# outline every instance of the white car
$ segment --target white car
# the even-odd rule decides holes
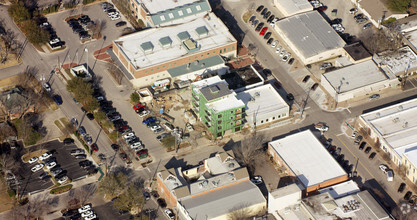
[[[352,138],[356,138],[356,137],[358,133],[357,131],[354,131],[351,136]]]
[[[280,53],[280,52],[282,48],[282,46],[281,46],[277,47],[277,49],[275,50],[275,54],[276,52],[277,54]]]
[[[169,219],[174,219],[175,218],[175,214],[173,213],[171,209],[165,209],[164,212]]]
[[[118,16],[119,14],[117,11],[115,12],[109,12],[108,15],[109,17],[114,16]]]
[[[271,47],[275,48],[278,44],[278,42],[276,39],[271,45]]]
[[[124,135],[123,136],[123,137],[125,140],[128,139],[135,137],[135,134],[133,132],[129,132],[131,133],[128,133]]]
[[[143,117],[147,116],[150,112],[150,110],[145,110],[143,111],[138,114],[140,116],[138,117]]]
[[[286,62],[290,59],[291,55],[292,54],[288,53],[284,55],[282,59],[283,62]]]
[[[56,181],[60,184],[66,183],[65,182],[69,179],[67,178],[69,177],[65,176],[61,178]]]
[[[323,126],[325,125],[321,126],[315,126],[315,127],[317,130],[325,132],[328,131],[329,127],[327,126]]]
[[[262,183],[263,181],[262,182],[262,177],[260,176],[256,176],[252,178],[251,181],[256,185],[258,185]]]
[[[92,220],[97,218],[96,214],[94,214],[84,217],[84,220]]]
[[[38,159],[43,161],[47,159],[52,156],[52,154],[48,152],[47,152],[43,154],[39,157],[40,158]]]
[[[282,50],[280,54],[278,55],[281,57],[283,57],[286,53],[287,51],[286,50]]]
[[[133,149],[137,149],[142,147],[143,150],[142,144],[140,142],[136,142],[136,143],[130,145],[131,148]]]
[[[53,161],[46,164],[47,169],[49,169],[49,170],[56,166],[57,164],[57,163]]]
[[[110,18],[112,21],[117,20],[121,18],[120,15],[114,15],[116,16],[111,16]]]
[[[385,173],[387,173],[387,172],[389,169],[387,165],[381,164],[379,165],[379,169]]]
[[[43,86],[47,92],[51,92],[52,90],[50,84],[47,82],[46,81],[43,85]]]
[[[33,157],[28,161],[29,164],[36,163],[34,162],[38,161],[39,158],[37,157]]]
[[[85,205],[77,210],[79,211],[77,212],[81,213],[85,212],[89,210],[91,210],[91,208],[92,208],[90,204],[86,204],[88,205]]]
[[[32,172],[36,172],[40,170],[44,167],[44,164],[38,164],[36,165],[32,168],[31,169]]]
[[[156,126],[152,126],[151,129],[153,131],[154,131],[161,128],[161,126],[159,125],[154,125]]]
[[[94,214],[92,210],[88,210],[86,211],[81,213],[81,217],[84,217]]]

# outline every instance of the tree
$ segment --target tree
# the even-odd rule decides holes
[[[78,188],[73,189],[69,192],[68,196],[74,199],[75,199],[80,202],[81,205],[83,205],[89,201],[94,194],[97,189],[97,188],[96,184],[87,184],[89,185],[84,185]]]
[[[0,143],[4,142],[5,141],[10,137],[13,136],[17,136],[17,132],[16,131],[13,127],[8,124],[8,122],[2,122],[4,123],[0,123]]]
[[[49,40],[50,35],[49,32],[44,29],[40,28],[34,20],[28,20],[24,22],[23,31],[28,39],[28,41],[34,44],[39,44],[37,45],[43,44],[48,42]]]
[[[388,8],[394,11],[401,12],[406,12],[410,6],[411,2],[411,0],[388,0],[387,3]]]
[[[144,196],[143,196],[141,187],[138,186],[133,184],[129,184],[126,190],[116,199],[114,201],[113,205],[116,209],[130,211],[134,210],[138,212],[144,204],[145,202]]]
[[[67,82],[67,90],[73,93],[76,99],[80,102],[81,102],[86,99],[93,94],[94,90],[91,86],[91,84],[87,82],[83,79],[79,77],[75,77]]]
[[[11,211],[7,213],[7,219],[23,219],[27,220],[32,219],[38,219],[43,216],[52,209],[57,207],[57,206],[59,202],[59,197],[48,197],[48,194],[39,194],[41,195],[31,197],[31,198],[27,204],[19,206],[15,206]]]
[[[243,164],[247,166],[249,170],[254,171],[254,163],[257,156],[262,153],[262,149],[263,145],[265,142],[265,137],[262,135],[256,134],[242,140],[240,144],[241,145],[235,145],[234,151],[236,156]]]
[[[13,122],[18,134],[18,138],[23,139],[25,144],[27,146],[35,144],[42,138],[42,135],[31,126],[31,124],[26,117],[22,117],[24,118],[16,119]]]
[[[406,201],[396,206],[392,211],[392,215],[396,218],[394,219],[403,220],[412,220],[417,218],[417,211],[413,209],[413,207],[408,204],[408,201]]]
[[[108,119],[107,118],[107,117],[105,112],[101,111],[98,111],[94,113],[94,117],[98,122],[102,122]]]
[[[137,92],[133,92],[130,96],[130,100],[132,104],[136,104],[140,102],[140,97],[138,93]]]
[[[250,219],[251,215],[252,214],[250,208],[249,210],[248,205],[241,204],[236,206],[230,210],[229,209],[229,213],[227,216],[229,220],[243,220]]]
[[[91,95],[89,96],[83,100],[81,102],[86,111],[92,112],[99,108],[100,105],[99,104],[98,100]]]
[[[89,27],[92,32],[93,36],[93,38],[98,38],[100,36],[101,32],[106,26],[106,21],[104,20],[96,20],[93,25],[92,23],[90,27]]]
[[[110,196],[110,198],[116,197],[117,196],[121,194],[124,190],[126,186],[127,180],[128,180],[127,175],[122,172],[118,172],[116,173],[111,173],[104,177],[102,181],[100,182],[99,183],[97,192],[101,194]]]
[[[30,14],[28,10],[25,6],[23,1],[14,1],[10,6],[8,10],[10,14],[13,18],[15,22],[19,23],[27,20],[30,19]]]
[[[15,52],[19,45],[18,41],[16,41],[16,36],[14,32],[10,29],[4,29],[4,33],[5,32],[2,37],[3,43],[4,44],[0,45],[0,63],[5,63],[8,59],[9,54],[14,53],[16,53]],[[5,27],[4,21],[2,20],[0,20],[0,28],[3,27]]]

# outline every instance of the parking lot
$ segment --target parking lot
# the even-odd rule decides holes
[[[31,147],[37,149],[41,148],[52,153],[52,158],[54,157],[56,161],[57,165],[61,167],[69,178],[73,181],[80,179],[87,176],[87,172],[79,166],[79,162],[84,159],[77,159],[70,154],[71,150],[78,149],[74,144],[68,145],[64,145],[61,141],[55,140],[39,145]],[[37,162],[31,164],[27,163],[23,164],[19,171],[19,176],[17,177],[21,182],[21,190],[24,190],[24,193],[29,193],[44,190],[54,185],[51,180],[52,179],[41,180],[40,175],[47,170],[45,167],[39,171],[33,172],[30,170],[39,163]]]

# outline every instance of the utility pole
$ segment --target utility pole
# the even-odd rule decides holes
[[[310,88],[307,93],[307,95],[305,99],[303,104],[301,113],[300,118],[302,118],[306,105],[309,97],[309,94],[311,90],[311,88]]]

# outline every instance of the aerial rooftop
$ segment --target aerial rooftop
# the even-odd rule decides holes
[[[407,69],[408,67],[408,71],[411,72],[417,70],[417,55],[407,46],[394,51],[387,51],[382,53],[376,54],[375,54],[373,58],[375,62],[382,65],[382,68],[386,67],[391,73],[396,74],[403,74]]]
[[[319,190],[320,194],[328,192],[334,199],[335,199],[346,196],[347,195],[356,193],[360,192],[360,190],[358,186],[353,180],[351,180],[341,183],[328,187]]]
[[[176,25],[157,28],[152,28],[138,32],[118,38],[114,43],[126,56],[133,66],[137,69],[144,68],[158,64],[165,63],[191,54],[197,51],[201,52],[206,51],[223,46],[232,44],[236,41],[222,21],[211,12],[209,15],[197,18],[187,23]]]
[[[379,70],[378,66],[372,60],[368,60],[360,63],[344,67],[327,73],[323,74],[324,78],[327,80],[337,93],[343,93],[349,91],[366,86],[366,85],[370,85],[387,80],[389,77],[385,74]]]
[[[372,56],[360,42],[356,42],[356,43],[348,45],[347,45],[344,47],[345,51],[349,54],[352,59],[356,61],[361,60]]]
[[[228,95],[232,93],[232,92],[225,83],[221,82],[218,83],[209,85],[200,89],[200,91],[205,98],[208,102],[215,100]]]
[[[238,99],[237,100],[236,94],[237,93],[233,92],[231,94],[217,101],[206,103],[206,106],[212,109],[217,113],[227,110],[235,108],[244,107],[245,105],[245,104],[242,100]]]
[[[228,84],[230,89],[235,90],[242,88],[245,88],[251,85],[261,83],[264,81],[257,71],[254,69],[252,65],[248,66],[247,66],[237,69],[236,69],[231,72],[227,74],[222,75],[221,78],[225,80]]]
[[[346,173],[333,157],[329,153],[309,129],[284,137],[284,138],[269,142],[272,147],[305,187],[315,186],[316,185],[332,179],[347,175]]]
[[[393,105],[377,110],[367,113],[361,115],[360,117],[372,127],[379,135],[381,137],[400,155],[398,156],[402,156],[402,153],[406,153],[414,149],[417,145],[417,99],[412,99],[410,100]]]
[[[142,3],[149,12],[151,14],[155,14],[169,10],[174,10],[177,8],[183,7],[187,5],[191,5],[195,3],[201,2],[201,0],[136,0],[141,3]]]
[[[276,23],[276,28],[289,39],[294,46],[294,49],[298,51],[305,57],[310,57],[324,52],[329,50],[341,48],[346,44],[341,37],[337,33],[320,14],[319,12],[315,11],[295,15],[281,20]]]
[[[311,3],[307,0],[280,0],[275,2],[280,5],[279,9],[282,10],[285,15],[289,15],[289,16],[307,11],[312,11],[313,9],[313,7]]]

